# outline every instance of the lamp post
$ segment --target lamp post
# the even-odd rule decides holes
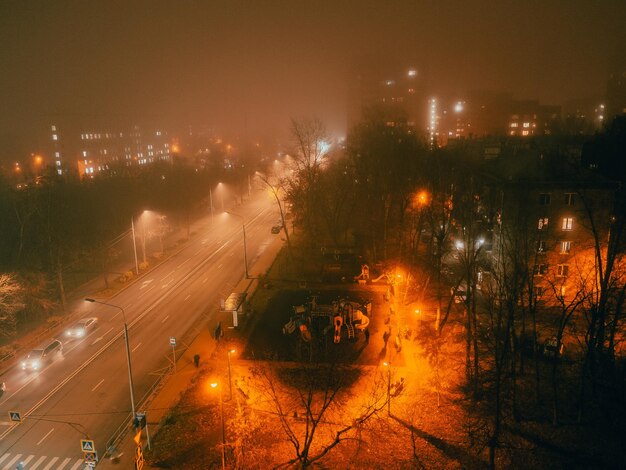
[[[138,260],[137,255],[136,238],[135,234],[134,221],[133,217],[131,217],[131,226],[133,241],[134,255],[136,271],[136,275],[139,275]]]
[[[390,409],[390,400],[391,398],[390,393],[390,389],[391,381],[390,383],[391,375],[391,363],[386,361],[382,364],[387,368],[387,404],[388,416],[391,416]]]
[[[211,217],[211,221],[213,221],[214,211],[213,205],[212,188],[210,188],[210,207]]]
[[[244,257],[244,265],[245,275],[246,279],[249,279],[248,267],[247,256],[246,235],[245,226],[245,222],[243,216],[240,215],[232,212],[226,211],[226,213],[241,218],[242,222],[243,239]]]
[[[224,415],[223,402],[222,391],[222,387],[219,388],[220,408],[221,423],[222,443],[221,457],[222,461],[222,469],[225,469],[225,438]],[[210,384],[212,388],[217,388],[219,385],[216,381]]]
[[[95,303],[118,309],[122,312],[124,324],[124,332],[127,362],[129,381],[129,385],[131,406],[133,421],[136,417],[133,382],[132,375],[131,360],[129,344],[128,329],[124,310],[122,307],[112,304],[96,300],[92,298],[85,298],[85,301]]]
[[[227,354],[228,362],[228,367],[229,387],[229,400],[233,401],[232,400],[232,388],[231,367],[231,353],[235,353],[237,351],[234,349],[230,349]]]

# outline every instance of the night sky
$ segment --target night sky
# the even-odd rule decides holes
[[[535,98],[547,104],[561,104],[572,98],[603,97],[610,62],[626,43],[626,2],[622,1],[440,1],[131,1],[0,1],[0,157],[16,159],[22,155],[9,155],[27,148],[37,122],[49,114],[123,115],[139,119],[150,118],[173,127],[189,123],[210,125],[222,132],[256,134],[286,130],[289,117],[316,115],[325,121],[333,135],[345,135],[346,95],[349,69],[356,61],[390,59],[415,64],[435,93],[456,93],[476,89],[513,92],[516,98]]]

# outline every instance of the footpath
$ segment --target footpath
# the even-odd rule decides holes
[[[210,324],[203,327],[187,349],[176,361],[176,372],[164,377],[153,394],[142,403],[138,404],[137,409],[146,412],[147,426],[141,433],[141,445],[143,449],[147,448],[147,433],[153,438],[158,431],[159,425],[169,412],[178,402],[181,396],[190,385],[198,373],[202,365],[209,361],[220,343],[214,338],[216,323],[221,322],[225,337],[222,341],[245,341],[244,334],[241,330],[228,328],[232,325],[232,315],[228,312],[217,311]],[[136,460],[138,452],[138,446],[135,440],[137,433],[130,425],[126,431],[114,445],[114,449],[110,449],[105,456],[101,456],[97,465],[97,469],[128,469],[141,468],[146,469],[153,468],[144,463],[136,467]],[[249,267],[249,278],[244,278],[234,287],[233,292],[247,294],[247,300],[252,297],[259,284],[259,279],[265,275],[271,267],[282,246],[281,236],[276,236],[272,242],[268,245],[253,265]],[[200,358],[199,367],[194,363],[194,358],[197,354]],[[256,318],[248,318],[247,322],[255,322]]]

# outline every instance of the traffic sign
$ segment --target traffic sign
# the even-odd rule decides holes
[[[22,422],[22,420],[20,412],[14,411],[9,411],[8,413],[11,421],[16,422]]]
[[[95,452],[95,448],[94,441],[92,440],[84,440],[84,439],[80,441],[81,445],[81,450],[86,453],[88,452],[90,453]]]
[[[97,461],[96,454],[95,452],[85,452],[84,455],[84,461],[87,462],[93,462]]]
[[[177,346],[176,345],[176,338],[174,337],[170,337],[170,345],[173,347]]]
[[[88,468],[96,468],[96,462],[92,462],[88,461],[89,462],[85,462],[85,466]]]

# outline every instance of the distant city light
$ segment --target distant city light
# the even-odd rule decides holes
[[[460,101],[456,103],[454,108],[455,112],[459,113],[463,111],[464,107],[462,101],[461,103]]]
[[[415,77],[417,75],[417,71],[414,69],[410,69],[408,72],[408,76],[411,77]]]

